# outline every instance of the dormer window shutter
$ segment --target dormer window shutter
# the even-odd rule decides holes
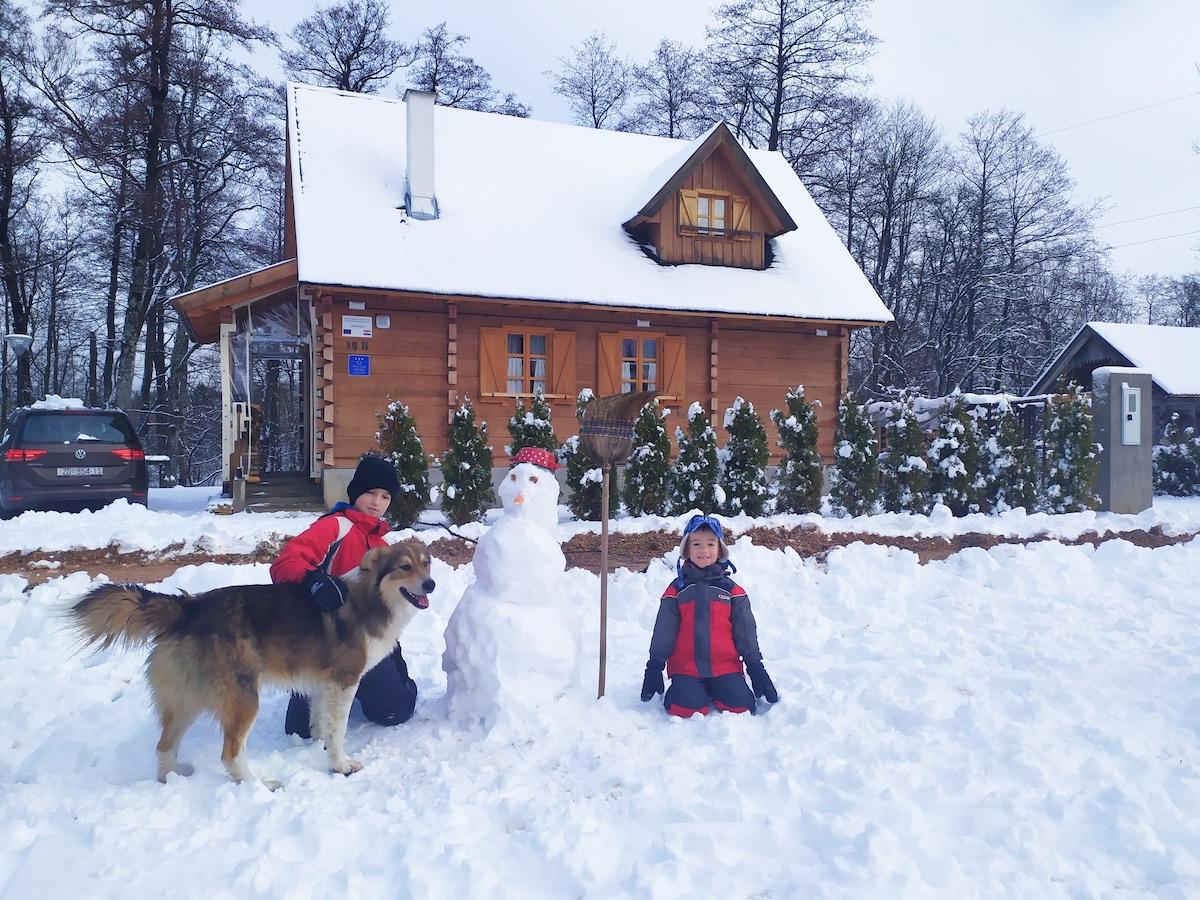
[[[698,220],[698,204],[699,192],[694,190],[680,190],[679,222],[681,226],[695,228]]]
[[[748,241],[751,237],[750,206],[748,198],[735,195],[732,199],[732,220],[733,236],[735,240]]]

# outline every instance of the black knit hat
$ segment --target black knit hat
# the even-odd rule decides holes
[[[380,488],[385,490],[394,498],[398,495],[400,488],[398,476],[394,465],[387,459],[377,456],[365,456],[360,460],[346,491],[352,507],[360,495],[373,489]]]

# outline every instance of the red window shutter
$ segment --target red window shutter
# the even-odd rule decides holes
[[[563,331],[553,331],[552,336],[552,376],[548,384],[548,393],[565,395],[574,399],[576,392],[575,333]]]
[[[686,396],[685,347],[685,338],[681,336],[665,336],[663,340],[662,365],[661,379],[659,383],[659,388],[664,399],[681,400]]]
[[[480,395],[485,396],[507,392],[507,351],[506,330],[499,328],[484,328],[479,329],[480,353]]]
[[[606,396],[620,392],[621,388],[620,370],[621,354],[621,343],[619,335],[612,333],[599,333],[599,349],[597,363],[597,396]]]

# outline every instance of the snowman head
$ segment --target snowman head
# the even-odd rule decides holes
[[[552,533],[557,530],[557,504],[560,488],[552,469],[531,462],[517,461],[529,448],[524,448],[514,459],[515,463],[499,487],[500,498],[506,514],[532,519]],[[546,451],[541,451],[554,463],[553,456]]]

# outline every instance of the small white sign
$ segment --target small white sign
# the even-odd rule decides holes
[[[372,338],[372,318],[368,316],[362,316],[342,315],[342,336],[349,338]]]

